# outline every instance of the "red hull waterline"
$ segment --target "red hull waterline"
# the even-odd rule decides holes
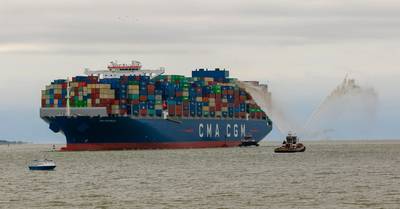
[[[212,141],[210,142],[186,142],[164,143],[99,143],[77,144],[67,144],[66,147],[62,147],[60,151],[87,151],[110,150],[124,150],[145,149],[177,149],[200,148],[207,148],[228,147],[232,147],[237,146],[242,142],[238,141],[234,141],[218,142]]]

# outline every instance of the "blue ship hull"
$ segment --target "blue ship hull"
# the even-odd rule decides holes
[[[54,170],[56,166],[29,166],[29,169],[32,170]]]
[[[172,119],[152,118],[122,117],[87,117],[85,116],[73,117],[57,116],[59,117],[43,117],[44,120],[50,124],[50,129],[55,132],[61,132],[66,136],[67,146],[62,149],[67,151],[90,150],[108,150],[131,149],[152,149],[175,148],[192,148],[223,147],[238,146],[245,136],[250,136],[258,142],[264,138],[272,129],[272,123],[270,120],[252,119],[247,120],[243,119],[218,119],[196,118],[176,118]]]

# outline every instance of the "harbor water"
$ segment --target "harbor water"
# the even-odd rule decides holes
[[[325,141],[323,142],[306,142],[307,149],[306,153],[284,154],[276,154],[272,151],[279,143],[263,142],[260,147],[165,150],[70,152],[42,152],[51,150],[52,145],[0,145],[0,208],[400,208],[400,141]],[[54,171],[28,171],[27,164],[33,159],[44,157],[55,160],[57,167]]]

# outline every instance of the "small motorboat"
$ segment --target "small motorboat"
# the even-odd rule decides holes
[[[29,166],[28,166],[30,170],[54,170],[54,169],[56,166],[55,162],[52,160],[45,159],[43,160],[33,160]]]
[[[306,148],[302,143],[298,143],[298,137],[289,133],[284,142],[283,140],[282,146],[275,149],[274,151],[277,153],[288,153],[299,152],[303,152],[307,149]]]
[[[241,144],[239,144],[240,147],[255,146],[259,146],[259,144],[251,137],[253,136],[245,136],[244,139],[241,140]]]

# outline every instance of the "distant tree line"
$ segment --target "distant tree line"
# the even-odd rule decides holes
[[[14,141],[0,140],[0,145],[5,144],[24,144],[27,142],[19,141]]]

